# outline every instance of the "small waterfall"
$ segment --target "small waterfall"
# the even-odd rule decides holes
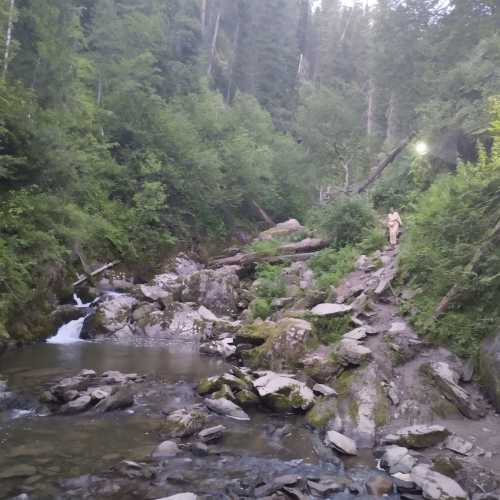
[[[47,343],[56,344],[70,344],[82,341],[80,338],[80,334],[82,330],[85,319],[85,317],[83,317],[69,322],[60,327],[55,336],[52,337],[47,340]]]
[[[74,293],[73,296],[73,298],[77,307],[80,308],[86,308],[90,307],[93,303],[94,302],[84,303],[76,293]]]

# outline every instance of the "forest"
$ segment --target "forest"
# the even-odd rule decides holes
[[[362,239],[363,217],[378,217],[394,205],[406,218],[401,279],[409,281],[418,292],[412,304],[418,328],[464,352],[470,351],[471,338],[483,338],[498,321],[500,258],[497,250],[499,206],[500,156],[495,138],[500,132],[500,10],[495,0],[379,0],[374,6],[325,0],[319,5],[308,0],[72,0],[0,0],[1,79],[0,92],[0,337],[25,340],[47,336],[47,316],[57,303],[67,301],[76,275],[116,259],[142,274],[154,271],[177,248],[198,248],[255,230],[260,222],[258,206],[277,221],[295,217],[337,235],[343,217],[347,239],[337,238],[337,249]],[[413,141],[385,170],[381,178],[360,189],[386,155],[408,141]],[[437,322],[433,313],[452,286],[459,288]],[[419,156],[413,147],[415,139],[428,143],[429,155]],[[479,246],[485,252],[476,263],[473,257]]]
[[[500,485],[500,0],[0,0],[0,500],[499,500]]]

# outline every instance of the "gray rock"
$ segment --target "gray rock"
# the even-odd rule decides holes
[[[80,413],[86,411],[92,404],[92,399],[90,395],[85,394],[63,405],[59,409],[59,413],[68,415]]]
[[[180,450],[177,444],[173,441],[164,441],[153,451],[152,456],[153,458],[157,458],[161,459],[166,458],[170,458],[174,457],[180,453]]]
[[[279,374],[272,372],[268,372],[254,381],[253,385],[258,394],[267,406],[276,411],[286,412],[295,411],[306,411],[313,406],[315,398],[313,392],[307,385],[288,376]]]
[[[334,479],[326,479],[319,481],[313,481],[311,480],[307,481],[307,485],[313,495],[323,497],[327,497],[334,494],[339,493],[345,490],[346,486],[345,484]]]
[[[480,351],[478,367],[479,367],[479,375],[481,384],[489,398],[499,413],[500,411],[500,332],[495,335],[489,337],[482,342]]]
[[[343,339],[340,343],[338,351],[338,357],[341,362],[347,365],[355,365],[357,366],[369,361],[372,359],[372,352],[369,348],[364,346],[355,340],[347,340]]]
[[[132,390],[129,388],[122,388],[112,395],[100,401],[95,407],[97,411],[107,412],[122,409],[128,408],[134,404],[134,396]]]
[[[113,394],[114,390],[114,386],[101,386],[99,387],[91,388],[87,390],[87,392],[91,397],[93,401],[97,401],[98,402],[109,397]]]
[[[171,298],[172,294],[159,286],[155,285],[140,285],[139,289],[142,294],[145,298],[154,302]]]
[[[418,465],[411,471],[411,479],[418,487],[422,489],[424,498],[428,500],[468,500],[468,495],[467,494],[460,485],[450,478],[434,471],[429,468],[431,467],[424,465]]]
[[[286,486],[292,486],[297,484],[301,480],[300,476],[290,474],[288,475],[280,476],[276,478],[271,482],[263,485],[255,489],[254,493],[256,498],[261,498],[266,497],[272,494]]]
[[[295,219],[290,219],[286,221],[281,223],[280,223],[269,229],[260,233],[257,240],[271,240],[276,238],[289,236],[296,233],[299,233],[305,230],[304,226],[303,226]]]
[[[133,297],[129,295],[113,295],[100,302],[94,315],[90,316],[85,320],[81,335],[82,339],[91,339],[103,335],[107,336],[112,335],[128,326],[132,313],[133,308],[137,305],[138,301]]]
[[[168,414],[164,426],[167,433],[172,437],[188,437],[200,431],[205,424],[208,416],[203,410],[201,406],[197,405],[197,406],[177,410]]]
[[[453,370],[449,364],[444,362],[432,362],[421,366],[421,370],[433,381],[438,389],[451,403],[455,405],[462,414],[468,418],[476,420],[481,418],[487,413],[481,401],[475,401],[473,397],[464,389],[458,385],[459,378],[459,374]]]
[[[231,315],[238,312],[239,293],[240,283],[237,273],[238,268],[235,266],[225,266],[216,270],[204,270],[193,273],[186,279],[184,288],[182,291],[182,300],[186,302],[194,302],[201,304],[210,309],[213,313],[221,315]]]
[[[204,354],[215,356],[220,356],[227,359],[232,356],[236,353],[236,347],[234,344],[234,340],[231,336],[231,338],[222,339],[222,340],[211,341],[200,344],[200,352]]]
[[[414,466],[416,465],[417,461],[413,456],[411,456],[407,448],[398,446],[390,446],[386,448],[381,460],[382,465],[389,470],[390,474],[394,474],[401,473],[406,474],[410,473]]]
[[[223,398],[218,399],[205,399],[205,403],[209,409],[221,415],[238,420],[251,420],[247,413],[243,411],[240,407],[227,399]]]
[[[102,374],[102,378],[103,382],[107,385],[124,385],[133,382],[137,381],[141,378],[138,374],[134,373],[125,374],[118,371],[107,371]]]
[[[329,386],[322,384],[315,384],[312,388],[313,392],[324,396],[337,396],[337,392],[332,388]]]
[[[335,431],[331,430],[326,433],[325,441],[325,445],[334,449],[344,454],[349,455],[357,455],[358,453],[357,447],[355,442],[351,439],[346,436]]]
[[[392,475],[395,484],[399,491],[413,491],[416,487],[415,483],[411,479],[411,474],[407,473],[398,472]]]
[[[458,436],[452,435],[454,436],[449,436],[445,443],[445,448],[449,450],[453,451],[461,455],[466,455],[473,449],[473,444]]]
[[[341,304],[327,303],[323,303],[325,304],[320,304],[316,306],[311,310],[311,314],[315,316],[322,317],[330,317],[341,316],[346,314],[352,311],[352,307],[348,305]]]
[[[222,438],[223,434],[226,430],[226,427],[222,425],[218,425],[213,427],[204,429],[198,433],[198,437],[205,443],[218,440]]]
[[[417,449],[431,447],[441,443],[450,433],[445,427],[438,425],[416,425],[400,429],[396,433],[387,435],[383,438],[383,442],[390,444],[395,444]]]
[[[367,338],[367,334],[366,329],[365,327],[360,327],[347,333],[343,335],[343,339],[358,341],[361,341]]]

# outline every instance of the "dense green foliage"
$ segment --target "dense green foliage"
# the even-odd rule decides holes
[[[375,227],[376,219],[376,214],[372,207],[366,200],[359,198],[346,198],[330,204],[324,207],[311,211],[309,215],[309,224],[325,236],[324,237],[332,241],[332,245],[336,248],[341,248],[345,246],[359,243],[367,233],[370,230]]]
[[[260,219],[254,201],[276,220],[304,216],[318,201],[327,207],[312,211],[311,223],[332,238],[336,250],[355,244],[360,252],[370,252],[384,239],[367,201],[344,201],[368,175],[377,161],[414,128],[432,145],[427,160],[416,160],[410,152],[389,169],[374,193],[375,207],[385,210],[391,205],[410,210],[439,175],[456,169],[458,156],[469,165],[479,159],[474,143],[481,139],[488,149],[487,98],[500,92],[500,44],[497,30],[500,10],[493,0],[451,0],[445,9],[438,0],[380,0],[374,8],[350,7],[339,0],[323,0],[320,9],[307,0],[35,0],[0,1],[0,335],[23,339],[48,334],[48,311],[72,294],[69,286],[77,274],[117,258],[131,266],[152,269],[177,246],[196,246],[207,240],[227,239],[235,230],[253,228]],[[258,251],[268,255],[275,250],[268,245]]]
[[[430,334],[437,340],[453,347],[462,354],[474,353],[481,339],[496,328],[500,319],[498,305],[500,298],[500,253],[498,247],[499,236],[493,232],[500,219],[500,152],[497,145],[489,158],[483,149],[476,164],[462,164],[455,175],[446,175],[439,178],[421,198],[411,219],[409,233],[404,245],[403,262],[403,272],[418,291],[411,305],[417,309],[414,321],[421,331]],[[455,285],[457,290],[445,315],[437,320],[433,320],[433,314],[440,301]],[[482,255],[476,264],[470,265],[479,250]],[[497,133],[500,129],[497,121],[492,132]],[[496,121],[500,116],[500,107],[497,103]]]

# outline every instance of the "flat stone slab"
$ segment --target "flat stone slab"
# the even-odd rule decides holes
[[[396,433],[387,435],[383,439],[384,442],[390,444],[395,444],[417,449],[425,448],[434,446],[440,443],[449,436],[449,432],[445,427],[438,425],[416,425],[400,429]]]
[[[251,420],[247,413],[243,411],[240,407],[227,399],[223,398],[218,399],[205,399],[205,403],[209,409],[221,415],[238,420],[246,421]]]
[[[319,394],[323,396],[337,396],[337,391],[329,386],[322,384],[315,384],[312,388],[313,392]]]
[[[475,420],[482,418],[486,413],[484,405],[482,401],[477,401],[464,389],[458,385],[460,376],[447,362],[433,362],[421,366],[421,371],[430,378],[435,384],[444,397],[454,404],[461,413],[468,418]]]
[[[335,431],[332,430],[327,432],[325,439],[326,446],[333,448],[338,451],[344,454],[354,456],[358,454],[356,443],[348,437]]]
[[[473,447],[472,443],[458,436],[449,436],[444,445],[446,449],[453,451],[461,455],[467,455],[471,451]]]
[[[323,303],[316,306],[310,312],[315,316],[321,317],[330,316],[341,316],[346,314],[352,311],[352,307],[348,305],[340,304],[327,303]]]
[[[226,427],[222,425],[218,425],[213,427],[207,428],[199,432],[198,437],[205,443],[218,440],[222,438],[223,434],[226,430]]]
[[[459,484],[452,479],[432,470],[427,466],[422,464],[415,467],[411,473],[411,480],[422,490],[424,498],[428,500],[468,500],[468,495]]]
[[[343,339],[359,341],[363,340],[367,338],[367,334],[366,329],[365,327],[359,327],[343,335]]]

